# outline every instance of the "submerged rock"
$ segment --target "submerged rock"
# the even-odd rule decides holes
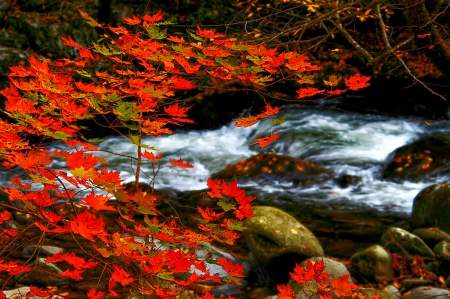
[[[390,160],[383,173],[383,178],[393,181],[398,182],[406,180],[417,182],[432,177],[439,176],[450,173],[450,158],[448,155],[448,149],[450,146],[450,135],[441,133],[428,137],[424,138],[410,144],[398,148],[391,156]]]
[[[308,186],[309,185],[318,184],[331,179],[333,175],[330,171],[326,170],[319,166],[301,159],[295,158],[285,155],[279,155],[275,153],[259,153],[237,163],[232,165],[227,165],[224,170],[212,175],[212,178],[217,179],[233,180],[237,179],[239,183],[251,180],[260,183],[267,181],[291,182],[296,185]]]

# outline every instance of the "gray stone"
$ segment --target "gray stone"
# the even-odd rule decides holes
[[[246,219],[244,225],[247,229],[245,232],[245,237],[250,251],[260,264],[267,265],[275,258],[285,254],[297,254],[305,258],[312,257],[323,256],[324,252],[319,242],[310,230],[305,227],[292,216],[281,210],[273,207],[263,206],[257,206],[253,208],[254,217]]]
[[[366,249],[353,255],[350,260],[352,265],[356,267],[359,273],[369,279],[375,280],[377,282],[390,281],[395,275],[394,271],[391,266],[392,262],[392,259],[388,252],[382,247],[379,245],[374,245]]]
[[[406,290],[410,290],[417,287],[424,286],[428,286],[433,284],[433,281],[420,278],[404,278],[402,282],[402,288],[404,288]]]
[[[446,299],[450,296],[447,295],[450,294],[448,290],[443,289],[434,287],[417,287],[410,291],[412,292],[408,294],[408,295],[403,298],[406,299]]]
[[[402,255],[407,254],[412,258],[417,255],[434,259],[435,255],[433,251],[418,237],[400,228],[391,227],[381,236],[381,244],[384,248],[388,249],[392,252],[398,253]]]

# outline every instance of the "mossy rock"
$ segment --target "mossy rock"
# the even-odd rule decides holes
[[[414,228],[437,227],[447,233],[450,233],[450,219],[448,216],[450,212],[450,183],[441,183],[429,186],[421,191],[414,199],[411,218],[411,226]]]
[[[429,137],[424,138],[412,143],[399,148],[392,154],[390,155],[389,162],[383,172],[383,178],[389,180],[397,182],[401,182],[405,180],[417,182],[426,179],[450,173],[450,158],[448,154],[448,149],[450,146],[450,135],[440,133]]]
[[[395,274],[393,269],[391,265],[392,263],[392,258],[389,254],[384,248],[379,245],[373,245],[366,249],[353,255],[351,258],[351,264],[357,268],[359,273],[369,279],[373,280],[377,282],[389,281],[394,278]]]
[[[383,247],[388,250],[392,252],[397,253],[401,255],[408,255],[412,258],[417,255],[425,258],[429,258],[433,259],[436,257],[434,252],[427,246],[423,240],[411,233],[407,231],[400,228],[394,227],[390,227],[382,236],[380,242]]]
[[[326,170],[319,166],[301,159],[295,158],[285,155],[279,155],[275,153],[259,153],[237,163],[232,165],[228,165],[221,171],[212,175],[212,179],[224,179],[229,181],[237,179],[241,183],[250,180],[260,183],[267,181],[291,182],[297,185],[307,186],[320,183],[332,179],[333,175],[330,171]]]

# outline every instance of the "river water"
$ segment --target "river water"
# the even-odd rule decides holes
[[[405,118],[397,118],[348,112],[339,112],[296,106],[284,107],[280,115],[288,114],[289,117],[284,124],[273,127],[273,131],[280,131],[280,139],[274,144],[264,149],[249,145],[257,138],[264,136],[271,128],[271,122],[267,121],[249,128],[237,128],[232,123],[217,130],[185,131],[179,130],[175,134],[159,138],[144,138],[143,143],[156,148],[163,153],[162,167],[158,172],[154,184],[156,189],[169,188],[181,191],[205,189],[207,180],[212,174],[221,170],[228,164],[236,163],[258,152],[268,151],[303,159],[331,170],[338,174],[348,174],[362,177],[360,185],[343,188],[331,181],[312,187],[295,187],[288,183],[282,183],[275,181],[263,185],[250,182],[243,186],[250,187],[260,203],[275,204],[320,203],[334,209],[374,209],[382,212],[391,213],[410,214],[414,197],[426,186],[449,179],[444,177],[417,183],[405,182],[400,184],[382,180],[381,175],[387,158],[395,149],[433,132],[450,132],[450,122],[446,121],[433,122],[428,125],[423,119]],[[130,159],[105,153],[99,153],[111,163],[108,167],[122,172],[122,178],[126,181],[133,181],[134,166]],[[136,147],[119,137],[109,137],[100,143],[100,148],[106,150],[128,155],[135,155]],[[180,159],[195,165],[192,169],[167,167],[169,159]],[[154,171],[149,163],[144,165],[144,182],[151,183]]]

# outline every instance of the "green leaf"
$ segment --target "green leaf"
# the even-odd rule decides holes
[[[225,202],[226,201],[221,200],[217,202],[217,206],[218,204],[223,210],[227,212],[231,210],[235,210],[236,209],[234,204]]]
[[[139,124],[129,123],[124,123],[124,125],[128,128],[133,131],[135,131],[139,130],[140,126]]]
[[[120,121],[128,121],[136,119],[138,115],[139,110],[136,108],[134,108],[134,103],[132,102],[126,102],[122,101],[118,103],[118,104],[114,109],[114,113]]]
[[[124,52],[115,46],[111,45],[101,45],[94,43],[93,42],[94,47],[94,51],[102,54],[108,56],[113,55],[117,55],[124,54]]]
[[[305,75],[300,73],[296,73],[296,74],[300,79],[301,80],[302,80],[304,84],[314,84],[314,75]]]
[[[89,138],[91,139],[86,138],[83,136],[81,136],[82,139],[88,142],[94,143],[98,143],[103,141],[105,139],[101,138]]]
[[[174,25],[178,23],[173,19],[169,19],[171,20],[165,20],[161,22],[154,23],[154,25],[160,26],[163,25]]]
[[[102,94],[102,98],[104,101],[113,102],[118,102],[120,100],[119,96],[115,93],[111,93],[109,94]]]
[[[263,72],[264,70],[258,67],[246,67],[248,68],[243,68],[244,73],[245,72],[249,72],[256,73]]]
[[[273,79],[271,75],[266,75],[268,76],[264,76],[258,77],[257,81],[261,83],[269,82],[273,81]]]
[[[227,224],[228,228],[232,230],[243,231],[247,229],[247,228],[243,226],[243,222],[242,221],[238,221],[232,222],[229,220],[227,220]]]
[[[84,70],[76,70],[76,72],[82,76],[87,77],[91,77],[92,75]]]
[[[205,259],[206,262],[210,264],[214,264],[219,265],[219,263],[214,259]]]
[[[167,37],[167,31],[165,28],[164,30],[160,30],[158,26],[152,25],[151,27],[147,29],[147,33],[149,34],[152,39],[157,39],[155,40],[163,39]]]
[[[234,285],[242,285],[242,282],[240,278],[232,276],[228,276],[226,277],[222,280],[226,283]]]
[[[139,137],[138,135],[134,135],[130,134],[129,136],[132,143],[137,145],[143,148],[154,151],[159,151],[159,150],[153,147],[148,146],[139,142]]]
[[[290,117],[291,116],[287,114],[285,115],[281,118],[278,119],[276,118],[272,120],[272,124],[274,125],[278,125],[283,124],[286,120],[286,119]]]
[[[200,37],[195,34],[194,35],[194,31],[188,29],[187,31],[189,35],[195,39],[195,40],[199,41],[203,41],[204,39]]]
[[[53,185],[57,185],[57,182],[53,180],[47,179],[46,177],[33,174],[29,174],[33,182],[46,184]]]
[[[56,139],[62,140],[66,140],[71,137],[73,137],[73,136],[60,131],[52,132],[47,131],[43,133],[44,135],[52,137]]]

